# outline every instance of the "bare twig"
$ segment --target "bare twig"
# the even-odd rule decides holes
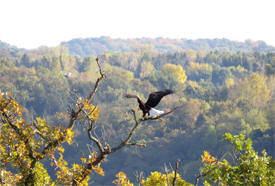
[[[34,128],[34,132],[40,136],[43,140],[47,142],[48,140],[49,142],[49,139],[41,133],[40,129],[38,127],[34,121],[31,123],[33,125],[35,129]]]
[[[87,98],[88,100],[88,102],[90,102],[94,96],[98,88],[100,81],[106,77],[106,76],[103,71],[99,63],[99,59],[97,57],[96,59],[97,65],[99,69],[100,75],[100,76],[97,80],[95,84],[94,89],[92,90]]]
[[[136,171],[135,173],[137,182],[138,184],[138,186],[141,186],[141,182],[143,179],[144,178],[142,170],[141,172]]]
[[[166,181],[168,186],[170,186],[170,183],[168,177],[168,173],[169,175],[168,170],[166,164],[164,164],[164,171],[166,175]]]
[[[146,144],[143,144],[135,142],[133,143],[126,143],[126,145],[131,146],[137,146],[146,147]]]
[[[101,143],[97,138],[92,135],[93,124],[91,124],[89,129],[88,130],[88,135],[90,139],[90,140],[94,141],[101,153],[105,152],[104,151],[103,147]]]
[[[174,186],[176,185],[177,177],[177,173],[179,165],[179,160],[177,160],[175,165],[174,176],[172,184]]]
[[[205,176],[212,172],[215,168],[213,168],[211,169],[205,173],[203,175],[200,171],[200,173],[196,178],[196,182],[195,180],[194,186],[198,186],[199,180],[200,178]]]
[[[235,164],[237,160],[238,162],[238,159],[235,153],[234,152],[233,150],[232,154],[229,152],[224,153],[222,157],[220,158],[221,160],[225,159],[226,156],[229,155],[231,159],[232,159]]]

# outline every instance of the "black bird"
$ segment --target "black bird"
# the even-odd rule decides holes
[[[156,106],[157,106],[161,99],[165,96],[169,94],[175,93],[171,90],[167,89],[164,90],[159,91],[155,92],[152,92],[149,96],[149,97],[145,104],[137,95],[127,94],[125,94],[125,97],[128,98],[136,98],[139,104],[139,108],[141,109],[143,113],[143,118],[147,113],[149,116],[153,116],[158,115],[164,113],[164,111],[162,111],[152,108]]]

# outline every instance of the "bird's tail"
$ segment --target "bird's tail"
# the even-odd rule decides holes
[[[131,94],[124,94],[124,97],[129,98],[137,98],[138,100],[139,97],[135,95]]]

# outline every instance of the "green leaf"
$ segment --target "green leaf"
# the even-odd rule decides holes
[[[234,138],[233,137],[230,133],[225,133],[223,137],[223,139],[232,143],[233,143]]]

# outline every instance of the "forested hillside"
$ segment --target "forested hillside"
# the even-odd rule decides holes
[[[133,139],[138,142],[146,144],[146,147],[128,147],[113,154],[102,165],[106,176],[92,174],[91,183],[110,185],[119,171],[126,172],[131,181],[136,182],[136,174],[142,172],[145,177],[149,176],[151,171],[164,171],[164,165],[174,164],[179,158],[180,162],[178,171],[187,182],[194,183],[202,165],[201,156],[205,151],[218,158],[223,159],[227,153],[231,153],[231,146],[222,140],[224,133],[230,133],[236,135],[244,134],[252,139],[254,148],[258,153],[265,149],[268,155],[274,159],[275,155],[274,147],[275,115],[275,52],[274,47],[268,46],[262,42],[250,42],[240,43],[227,40],[192,40],[146,39],[116,40],[105,37],[94,39],[77,39],[67,42],[55,48],[42,48],[34,50],[13,50],[0,46],[0,92],[11,92],[12,96],[23,106],[23,115],[30,123],[37,117],[45,118],[51,126],[65,126],[69,121],[68,106],[73,105],[78,97],[86,97],[100,75],[96,61],[98,57],[106,76],[93,99],[93,104],[99,108],[100,113],[96,123],[96,134],[111,145],[118,144],[127,134],[132,127],[134,122],[128,110],[133,109],[138,113],[138,118],[142,115],[135,100],[123,98],[125,93],[131,93],[139,95],[145,101],[150,92],[162,89],[172,89],[176,93],[163,98],[157,109],[168,111],[177,106],[184,106],[159,120],[148,121],[141,124],[137,129]],[[94,148],[87,135],[87,127],[77,125],[74,129],[75,138],[73,144],[65,147],[64,158],[70,163],[79,162],[80,158],[88,154]],[[54,169],[49,165],[45,165],[53,176]]]
[[[134,52],[146,48],[149,50],[159,52],[175,52],[190,49],[194,50],[213,51],[217,50],[220,51],[230,51],[234,52],[243,51],[251,51],[251,50],[264,52],[273,51],[275,50],[274,46],[268,46],[265,42],[261,41],[255,41],[247,40],[243,42],[232,41],[227,39],[198,39],[196,40],[180,39],[158,38],[154,39],[148,38],[126,39],[113,39],[109,37],[102,37],[98,38],[78,39],[71,40],[67,42],[62,42],[61,45],[68,47],[70,55],[77,55],[83,57],[91,55],[97,55],[102,54],[109,51],[118,52]]]

